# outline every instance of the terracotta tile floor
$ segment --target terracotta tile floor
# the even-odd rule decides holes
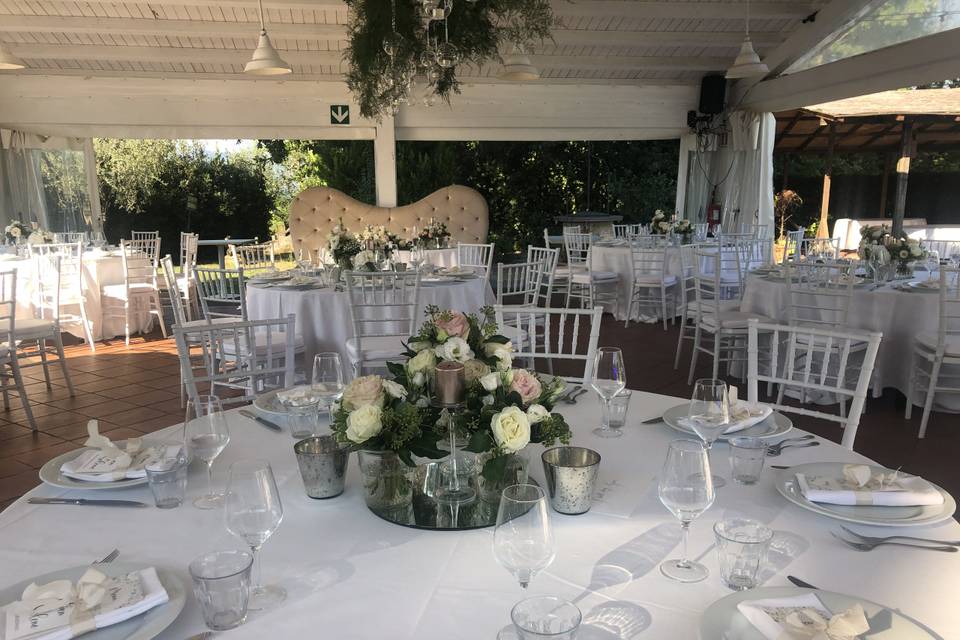
[[[71,399],[56,368],[52,368],[52,388],[47,390],[40,367],[26,368],[29,396],[40,431],[33,435],[15,397],[11,412],[0,411],[0,510],[38,483],[37,470],[50,458],[78,447],[86,439],[86,423],[92,416],[101,420],[101,431],[111,437],[122,438],[151,432],[183,421],[179,400],[177,355],[173,340],[154,335],[134,338],[127,349],[121,339],[98,343],[96,355],[82,345],[67,347],[68,364],[78,395]],[[916,439],[921,411],[915,411],[912,421],[903,420],[904,396],[890,389],[883,397],[870,400],[859,430],[856,450],[889,467],[923,475],[960,497],[960,431],[956,414],[933,413],[926,440]],[[658,325],[632,325],[627,328],[605,315],[600,338],[601,345],[620,346],[625,350],[629,388],[685,397],[690,393],[685,374],[690,359],[687,345],[679,370],[672,369],[677,333],[673,326],[666,332]],[[796,425],[838,442],[841,432],[834,424],[793,416]],[[701,357],[700,377],[709,376],[709,359]]]

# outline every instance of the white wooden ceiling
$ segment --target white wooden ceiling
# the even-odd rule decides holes
[[[154,0],[150,2],[99,2],[36,0],[0,0],[0,41],[29,65],[24,74],[225,79],[247,79],[241,72],[256,44],[258,20],[255,0]],[[723,71],[731,64],[743,37],[746,0],[554,0],[554,10],[563,25],[554,32],[554,40],[537,47],[533,59],[542,72],[541,84],[590,83],[615,84],[696,84],[705,73]],[[264,0],[267,28],[276,47],[295,70],[282,81],[311,80],[337,80],[341,78],[347,8],[335,0]],[[750,7],[752,37],[761,56],[783,42],[823,1],[754,0]],[[464,66],[459,73],[466,82],[494,82],[500,66],[494,63],[480,68]]]

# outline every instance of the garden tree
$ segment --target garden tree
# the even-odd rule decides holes
[[[106,235],[113,242],[130,235],[130,230],[159,230],[163,240],[162,253],[179,254],[179,231],[192,231],[204,238],[222,238],[226,236],[241,238],[268,237],[270,212],[274,207],[268,183],[271,170],[268,154],[207,154],[199,142],[158,140],[98,140],[95,144],[98,161],[97,169]],[[204,258],[210,259],[215,252],[211,251]]]

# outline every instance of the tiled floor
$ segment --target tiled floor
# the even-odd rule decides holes
[[[40,431],[33,435],[15,397],[12,411],[0,412],[0,509],[37,484],[37,471],[49,458],[77,447],[86,439],[86,422],[91,418],[99,418],[101,431],[112,438],[136,436],[181,422],[184,417],[179,398],[176,350],[172,339],[162,339],[159,335],[134,339],[127,349],[121,339],[99,344],[95,355],[82,345],[67,347],[69,366],[78,394],[71,399],[55,366],[51,389],[47,390],[40,367],[27,369],[29,395]],[[915,411],[912,421],[903,420],[903,396],[891,390],[884,397],[870,400],[859,430],[856,450],[890,467],[921,474],[960,497],[960,432],[956,415],[934,414],[925,440],[916,439],[921,411]],[[634,325],[627,329],[606,315],[601,332],[601,345],[620,346],[625,350],[629,388],[685,397],[690,393],[685,374],[689,356],[688,346],[678,371],[673,370],[676,328],[664,332],[660,325]],[[839,442],[839,428],[832,424],[794,416],[795,424],[823,436]],[[709,375],[708,358],[701,358],[700,376]]]

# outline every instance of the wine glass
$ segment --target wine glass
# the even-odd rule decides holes
[[[208,493],[195,499],[193,505],[201,509],[211,509],[219,507],[223,501],[223,495],[213,490],[212,469],[213,462],[228,444],[230,437],[221,402],[215,395],[200,395],[187,401],[186,420],[184,426],[184,442],[191,458],[198,458],[206,464],[208,479]]]
[[[715,497],[707,449],[699,442],[692,440],[676,440],[670,443],[666,459],[658,482],[658,494],[663,505],[680,520],[682,531],[682,558],[665,560],[660,566],[661,572],[667,577],[682,582],[697,582],[706,578],[709,572],[702,564],[688,560],[687,540],[690,523],[711,506]]]
[[[342,363],[339,353],[333,352],[324,352],[316,355],[314,359],[312,377],[312,389],[320,399],[320,404],[329,410],[333,403],[341,397],[344,388]]]
[[[554,542],[545,493],[539,486],[530,484],[517,484],[506,487],[502,493],[494,532],[493,547],[494,556],[500,565],[516,576],[522,588],[526,588],[534,575],[551,564],[555,556]]]
[[[621,349],[613,347],[600,347],[596,354],[591,381],[591,385],[603,401],[603,421],[601,427],[594,429],[593,433],[599,437],[610,438],[622,436],[622,430],[610,428],[610,401],[625,388],[626,382],[625,366]]]
[[[934,278],[934,274],[939,272],[940,262],[940,256],[938,251],[932,250],[927,252],[925,259],[925,264],[927,272],[927,280],[931,282]]]
[[[703,441],[707,449],[708,456],[714,443],[724,432],[729,426],[729,397],[726,383],[719,379],[698,379],[695,383],[694,390],[688,413],[688,423],[693,430]],[[724,479],[718,476],[713,476],[713,487],[718,488],[726,484]]]
[[[248,607],[253,610],[264,609],[278,604],[286,598],[286,591],[278,585],[260,585],[260,549],[278,528],[283,518],[283,509],[271,467],[267,462],[255,460],[240,460],[231,466],[228,486],[224,502],[225,525],[228,531],[246,543],[250,548],[255,560],[255,569]]]
[[[419,271],[425,260],[425,256],[422,241],[416,239],[410,251],[410,264],[414,271]]]

